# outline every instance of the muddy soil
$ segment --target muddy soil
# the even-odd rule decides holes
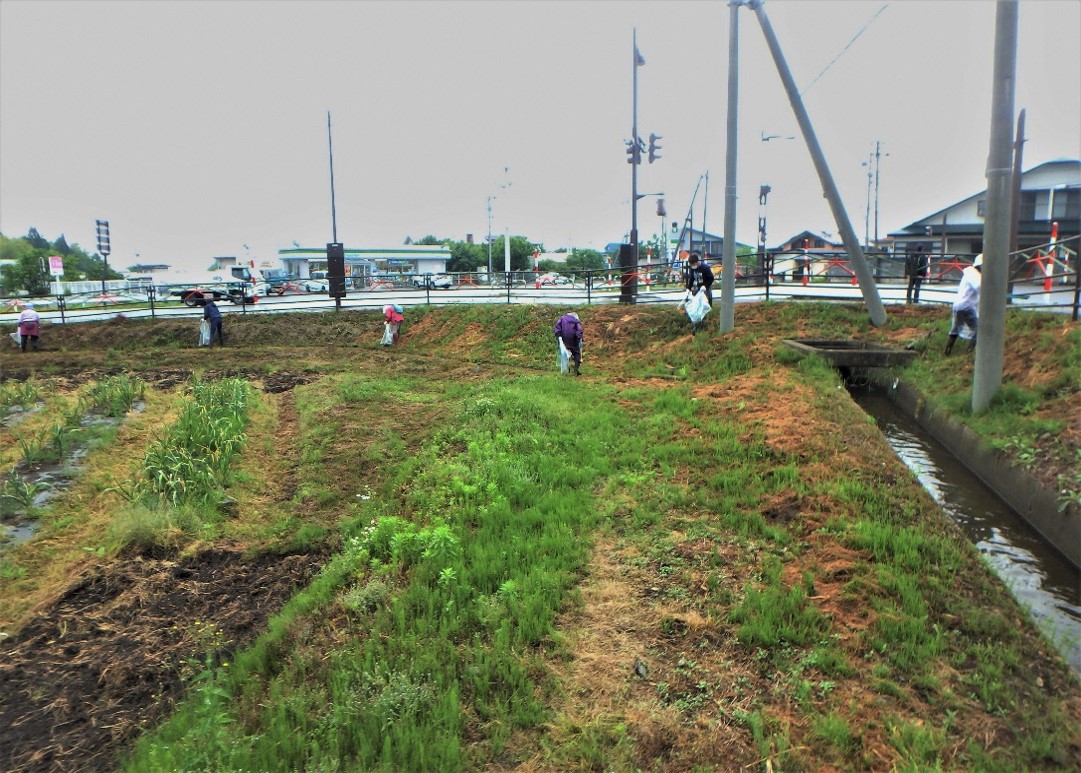
[[[324,561],[321,555],[263,555],[249,561],[236,549],[216,548],[182,560],[138,558],[91,570],[16,636],[0,644],[0,769],[14,771],[103,771],[115,769],[118,754],[144,728],[166,715],[189,681],[204,666],[200,660],[209,645],[218,645],[219,659],[254,639],[297,588],[305,585]]]

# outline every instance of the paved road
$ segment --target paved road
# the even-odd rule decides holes
[[[340,301],[340,308],[377,310],[388,304],[396,303],[406,307],[428,304],[539,304],[569,306],[619,303],[619,287],[588,290],[579,286],[491,288],[463,286],[451,289],[401,289],[370,291],[352,291]],[[335,300],[320,292],[263,297],[254,305],[240,306],[224,302],[218,305],[225,315],[246,313],[319,312],[336,308]],[[69,307],[63,316],[63,322],[102,321],[122,314],[127,318],[158,317],[199,319],[202,309],[171,305],[152,310],[148,306],[120,309],[115,306]],[[769,287],[770,300],[812,300],[863,301],[859,287],[845,282],[803,284],[781,283]],[[1062,287],[1049,294],[1042,293],[1042,284],[1015,285],[1013,300],[1015,305],[1070,314],[1073,299],[1072,288]],[[637,304],[676,304],[683,296],[683,290],[675,285],[647,290],[639,284]],[[925,285],[921,292],[921,302],[925,304],[946,305],[953,303],[957,284]],[[881,284],[878,291],[884,305],[904,303],[905,285],[898,283]],[[737,285],[735,289],[736,302],[760,301],[766,299],[766,287]],[[13,332],[19,313],[5,305],[0,316],[0,331]],[[60,324],[62,315],[57,310],[40,309],[42,320]],[[715,303],[720,299],[719,282],[713,286]]]

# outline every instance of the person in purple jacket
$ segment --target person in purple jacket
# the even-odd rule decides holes
[[[581,346],[583,339],[583,327],[577,313],[571,312],[560,317],[554,327],[554,333],[557,339],[561,339],[564,345],[571,354],[574,361],[574,375],[579,377],[581,362]]]

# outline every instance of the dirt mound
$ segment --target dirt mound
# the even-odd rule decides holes
[[[322,564],[323,555],[263,555],[248,561],[238,550],[214,549],[180,560],[133,559],[89,573],[15,637],[0,643],[0,767],[7,770],[38,771],[113,770],[118,752],[144,727],[164,717],[182,691],[185,682],[204,668],[204,659],[210,650],[220,657],[254,639],[297,587],[305,585]]]

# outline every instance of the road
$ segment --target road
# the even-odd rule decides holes
[[[450,289],[397,289],[370,291],[352,291],[339,302],[343,310],[378,310],[389,303],[408,307],[427,304],[544,304],[566,306],[619,303],[620,294],[617,286],[588,290],[580,286],[491,288],[476,286],[463,286]],[[54,309],[38,307],[42,320],[55,323],[110,320],[121,314],[128,318],[161,317],[198,319],[202,309],[169,304],[152,309],[147,305],[135,307],[95,306],[80,308],[69,307],[63,314]],[[262,297],[253,305],[238,306],[225,302],[218,305],[223,314],[320,312],[336,308],[336,301],[321,292]],[[769,300],[800,300],[863,301],[859,287],[846,282],[814,283],[804,286],[796,281],[770,285]],[[1052,293],[1042,293],[1042,284],[1015,285],[1013,300],[1015,305],[1070,314],[1074,294],[1071,287],[1056,288]],[[639,304],[661,303],[676,305],[685,292],[675,285],[649,290],[639,284],[637,300]],[[956,294],[956,284],[925,284],[921,292],[921,304],[951,305]],[[904,303],[905,284],[884,282],[878,289],[884,305]],[[766,287],[737,284],[735,291],[736,303],[766,300]],[[19,311],[0,312],[0,327],[6,332],[13,332]],[[715,306],[720,296],[720,281],[714,285]]]

